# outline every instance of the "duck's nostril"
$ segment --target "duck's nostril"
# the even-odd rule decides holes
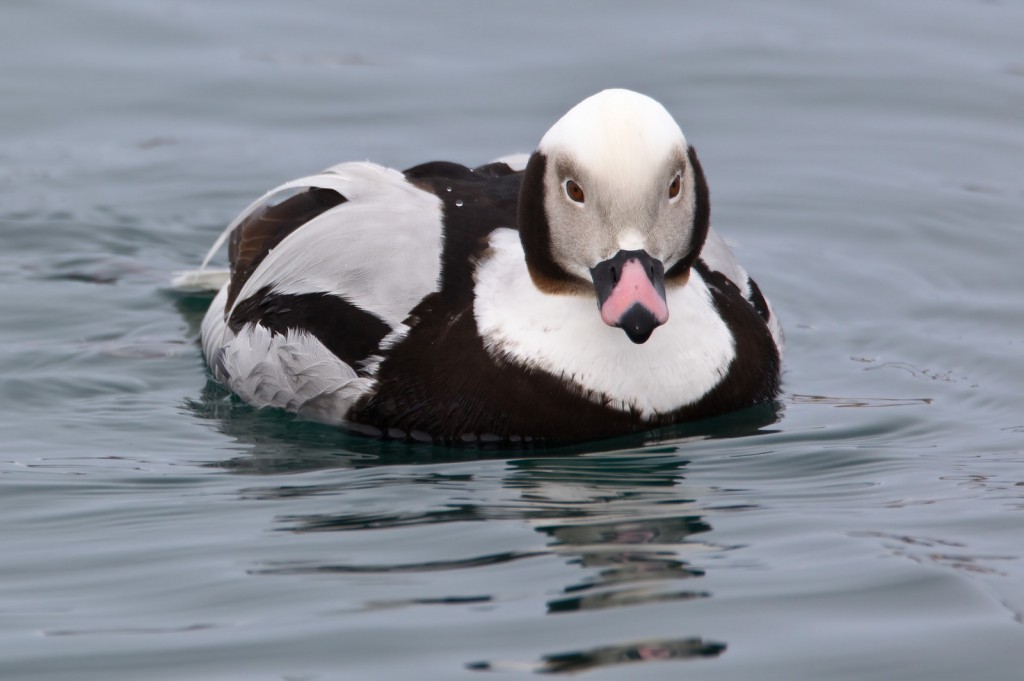
[[[610,267],[610,274],[613,285],[618,283],[619,278],[618,273],[615,267]]]

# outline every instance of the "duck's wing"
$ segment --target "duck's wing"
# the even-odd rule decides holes
[[[365,369],[386,337],[402,335],[407,314],[420,300],[438,288],[443,244],[442,203],[437,196],[411,183],[402,173],[370,163],[345,163],[318,174],[281,185],[250,205],[225,231],[217,243],[228,241],[231,276],[206,315],[201,332],[204,354],[216,378],[254,406],[274,406],[311,415],[318,420],[340,422],[351,403],[372,387],[372,378]]]

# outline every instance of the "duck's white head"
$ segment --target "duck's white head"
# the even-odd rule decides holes
[[[608,325],[622,327],[633,342],[644,343],[656,327],[668,320],[665,287],[684,285],[707,235],[710,209],[706,182],[698,158],[671,115],[655,100],[632,91],[615,89],[594,94],[571,109],[545,134],[527,166],[519,199],[519,230],[532,280],[545,293],[596,295],[601,318]]]

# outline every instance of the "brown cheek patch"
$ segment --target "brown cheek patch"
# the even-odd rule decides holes
[[[570,294],[584,292],[589,283],[569,273],[554,260],[550,235],[550,227],[545,209],[545,187],[544,182],[547,160],[541,152],[534,152],[524,173],[517,209],[517,222],[528,268],[535,285],[544,293],[557,294]]]
[[[543,293],[553,295],[594,295],[593,284],[578,279],[552,278],[528,265],[528,271],[535,286]]]
[[[671,276],[666,276],[666,286],[682,287],[686,285],[690,277],[691,268],[686,268],[686,269],[678,272],[674,272]]]

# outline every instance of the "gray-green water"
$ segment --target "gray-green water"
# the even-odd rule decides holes
[[[0,646],[0,679],[205,679],[475,679],[492,667],[504,677],[587,670],[587,679],[1019,679],[1024,658],[1024,79],[1024,5],[1015,1],[621,3],[372,3],[164,0],[32,1],[0,8]],[[370,158],[402,168],[435,157],[476,164],[511,151],[529,151],[557,116],[585,95],[610,85],[654,95],[674,113],[699,151],[712,188],[713,219],[773,301],[787,330],[785,389],[777,416],[756,414],[715,424],[711,440],[677,432],[617,449],[544,458],[528,452],[495,457],[363,440],[236,404],[208,385],[194,338],[203,301],[177,297],[165,288],[172,271],[193,267],[225,223],[265,188],[342,160]]]

